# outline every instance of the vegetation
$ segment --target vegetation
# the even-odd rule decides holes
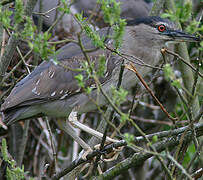
[[[61,0],[59,5],[50,11],[57,11],[53,23],[45,31],[41,20],[48,18],[49,11],[45,12],[34,12],[35,0],[27,0],[26,7],[21,0],[12,1],[4,0],[0,2],[0,90],[1,104],[9,94],[14,85],[33,70],[37,65],[44,61],[49,61],[52,56],[54,63],[70,70],[80,72],[85,72],[85,76],[81,74],[75,76],[79,86],[89,97],[94,87],[87,87],[85,83],[88,77],[94,80],[98,91],[105,95],[109,106],[101,107],[97,104],[98,112],[87,112],[78,118],[92,128],[104,133],[103,139],[100,143],[99,150],[94,150],[85,158],[79,158],[73,162],[75,155],[80,152],[80,147],[74,143],[72,139],[58,128],[56,118],[48,117],[49,121],[44,117],[36,118],[30,121],[21,122],[7,128],[1,121],[4,117],[0,117],[0,145],[1,149],[0,158],[0,178],[15,179],[58,179],[62,178],[69,179],[86,175],[88,179],[111,179],[115,177],[119,179],[166,179],[197,179],[203,177],[203,154],[202,150],[203,144],[203,77],[203,42],[178,45],[173,50],[163,49],[164,65],[144,79],[145,83],[150,87],[147,91],[141,82],[128,93],[121,85],[123,68],[129,69],[134,67],[126,66],[125,62],[121,65],[117,86],[111,88],[112,97],[106,95],[98,78],[104,77],[106,69],[106,57],[102,55],[98,58],[99,64],[97,69],[88,54],[95,50],[108,48],[105,43],[107,37],[114,42],[111,51],[115,54],[122,56],[119,50],[122,44],[122,39],[127,21],[120,17],[122,12],[121,3],[114,0],[97,0],[96,8],[92,9],[89,16],[85,17],[84,12],[73,14],[70,7],[75,4],[67,0]],[[181,28],[191,34],[196,34],[202,39],[203,30],[202,17],[202,0],[196,1],[155,0],[153,4],[153,12],[157,12],[162,17],[171,19]],[[71,69],[57,60],[58,49],[68,43],[76,43],[81,49],[86,60],[79,69]],[[65,32],[64,28],[56,28],[68,14],[77,25],[77,31]],[[97,31],[99,23],[105,26],[113,26],[113,35],[101,37]],[[84,49],[81,39],[85,33],[95,45],[96,49]],[[97,144],[95,139],[81,131],[80,136],[93,147]],[[107,145],[103,144],[107,135],[123,140]],[[152,97],[149,90],[153,92],[166,110],[165,114],[158,104]],[[38,15],[38,22],[34,23],[31,15]],[[104,160],[115,157],[120,156],[111,163]],[[164,8],[160,10],[158,5],[162,4]],[[88,172],[89,167],[94,169]]]

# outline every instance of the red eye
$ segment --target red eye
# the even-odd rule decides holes
[[[163,25],[159,25],[158,27],[158,31],[161,32],[165,31],[166,29],[165,25],[161,24]]]

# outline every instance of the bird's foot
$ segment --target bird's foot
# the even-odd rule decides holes
[[[117,159],[120,153],[123,149],[123,147],[114,148],[113,146],[113,150],[112,148],[111,152],[107,153],[103,153],[101,156],[102,161],[108,162],[113,161]],[[98,144],[94,146],[94,149],[100,150],[100,144]],[[111,143],[119,142],[119,140],[115,140]]]
[[[91,162],[86,164],[86,165],[82,167],[81,172],[88,168],[87,173],[83,176],[81,177],[85,179],[92,173],[94,166],[94,164],[92,160]],[[97,166],[98,173],[101,174],[103,173],[99,164]]]
[[[90,148],[84,150],[84,152],[81,157],[82,159],[86,161],[87,159],[87,155],[93,152],[92,148],[88,147]]]
[[[104,162],[110,162],[116,160],[117,160],[118,157],[120,153],[123,149],[125,147],[120,147],[116,148],[112,148],[114,149],[109,153],[104,156],[103,154],[102,159]]]

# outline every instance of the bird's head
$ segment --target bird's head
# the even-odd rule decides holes
[[[139,40],[140,39],[144,40],[148,46],[155,44],[159,44],[162,45],[166,43],[167,42],[177,42],[186,41],[195,42],[200,41],[200,39],[194,35],[191,35],[184,32],[178,29],[176,25],[172,21],[155,16],[151,16],[147,17],[134,20],[128,21],[127,24],[130,28],[131,25],[130,32],[131,36]]]

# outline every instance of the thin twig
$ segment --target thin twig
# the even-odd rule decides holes
[[[189,178],[191,180],[193,179],[187,172],[182,165],[180,165],[168,152],[166,155],[168,159],[170,159],[175,165],[177,167],[181,170],[183,174],[187,176],[187,178]]]
[[[1,50],[0,57],[2,57],[4,53],[5,49],[5,43],[6,39],[5,41],[6,36],[6,32],[4,28],[3,31],[3,32],[1,45],[0,50]],[[3,28],[3,27],[4,26],[0,27]]]
[[[0,82],[1,82],[10,63],[15,51],[15,49],[19,42],[19,38],[17,38],[15,34],[12,34],[12,35],[9,39],[3,55],[1,58],[0,63]],[[32,15],[32,11],[37,1],[38,0],[29,0],[25,9],[25,15],[30,16]],[[24,27],[24,22],[17,24],[17,26],[16,31],[20,33]]]
[[[140,154],[136,153],[130,158],[125,159],[125,160],[99,176],[102,179],[107,176],[112,179],[114,177],[120,173],[124,170],[126,170],[133,166],[134,167],[143,163],[144,161],[152,156],[152,154],[145,153],[141,152]],[[122,141],[108,145],[104,148],[102,152],[96,150],[91,153],[87,155],[87,161],[82,158],[78,159],[74,161],[69,165],[52,177],[51,180],[58,180],[65,175],[81,164],[87,162],[97,155],[98,153],[102,153],[111,151],[112,149],[124,146],[128,145],[127,144],[126,142],[122,140]],[[169,138],[170,139],[164,139],[163,141],[157,142],[155,145],[156,150],[157,148],[157,152],[161,152],[162,151],[168,147],[173,147],[179,144],[180,139],[180,135],[176,134],[177,133],[183,133],[186,128],[189,128],[187,127],[183,127],[185,128],[180,128],[172,131],[172,132],[174,136]],[[203,123],[199,124],[196,124],[195,127],[198,136],[202,136],[203,134]],[[187,132],[187,133],[184,139],[184,142],[188,142],[191,141],[191,132]],[[168,131],[165,131],[165,137],[168,137],[168,133],[172,133]],[[140,141],[142,138],[142,142],[144,142],[146,138],[140,137]],[[149,137],[149,136],[153,138],[154,134],[150,135],[146,135]],[[119,169],[116,167],[120,167]]]
[[[50,124],[49,126],[49,121],[47,117],[45,117],[45,119],[47,127],[49,134],[49,135],[51,142],[51,147],[53,152],[54,162],[54,166],[55,172],[57,172],[57,168],[56,170],[57,164],[57,156],[54,143],[53,140],[53,135],[51,131]]]
[[[202,102],[199,112],[194,119],[194,122],[198,122],[203,116],[203,102]]]
[[[195,67],[194,67],[185,60],[183,59],[185,58],[183,58],[178,54],[169,50],[165,48],[164,49],[166,53],[167,51],[167,53],[172,55],[180,59],[183,63],[187,65],[194,71],[198,73],[198,75],[202,77],[203,79],[203,74],[202,74],[198,71],[197,71]]]
[[[193,179],[197,180],[198,179],[202,177],[203,175],[203,168],[201,168],[196,171],[191,175]]]
[[[161,103],[156,97],[152,91],[141,76],[140,75],[137,70],[135,66],[131,63],[129,67],[129,65],[126,65],[126,68],[134,72],[135,72],[136,75],[141,82],[148,91],[150,94],[159,105],[162,110],[167,116],[171,121],[172,119],[173,124],[177,119],[178,118],[173,118],[167,111]]]
[[[133,55],[127,54],[123,52],[118,53],[116,50],[111,48],[107,46],[105,46],[106,49],[116,54],[121,57],[121,58],[126,60],[127,61],[135,64],[141,66],[148,67],[154,69],[162,70],[163,69],[155,66],[153,66],[151,65],[144,62],[144,61],[137,57]],[[132,58],[134,60],[132,60],[128,58]]]
[[[51,17],[48,15],[47,14],[51,12],[52,11],[53,11],[61,6],[57,6],[55,7],[54,7],[45,12],[33,12],[33,14],[45,16],[47,18]]]
[[[186,168],[187,172],[188,170],[189,172],[190,168],[194,162],[196,158],[200,155],[201,148],[203,147],[203,141],[202,141],[197,150],[194,154],[192,158],[191,158],[189,163],[187,167]],[[184,177],[180,178],[183,179],[183,178]]]
[[[56,19],[52,25],[51,25],[47,31],[47,33],[50,33],[52,30],[63,17],[65,14],[65,12],[63,12],[58,19]]]
[[[25,149],[27,143],[28,137],[28,132],[29,128],[30,120],[26,120],[28,121],[25,121],[23,132],[23,134],[19,148],[19,153],[17,159],[18,166],[21,167],[23,160]]]
[[[4,6],[4,5],[14,2],[16,0],[4,0],[0,2],[0,5]]]
[[[142,117],[135,116],[131,116],[132,119],[140,121],[146,123],[158,124],[171,126],[175,125],[171,122],[158,120],[152,119],[146,119]],[[179,121],[175,124],[180,124],[187,123],[187,121]]]
[[[136,153],[129,158],[126,159],[119,163],[118,163],[113,167],[109,169],[101,175],[95,178],[92,178],[95,180],[112,179],[117,176],[122,172],[129,169],[129,168],[138,166],[140,165],[149,158],[152,157],[152,154],[147,154],[140,152],[142,153]],[[156,148],[158,152],[160,152],[167,148],[173,147],[179,144],[180,136],[178,136],[175,138],[166,139],[162,141],[155,144],[155,148]],[[189,132],[187,132],[187,134],[184,139],[184,143],[192,141],[191,140],[191,133]],[[203,130],[202,132],[203,125],[202,123],[201,127],[202,126],[197,132],[198,136],[202,136],[203,134]]]

